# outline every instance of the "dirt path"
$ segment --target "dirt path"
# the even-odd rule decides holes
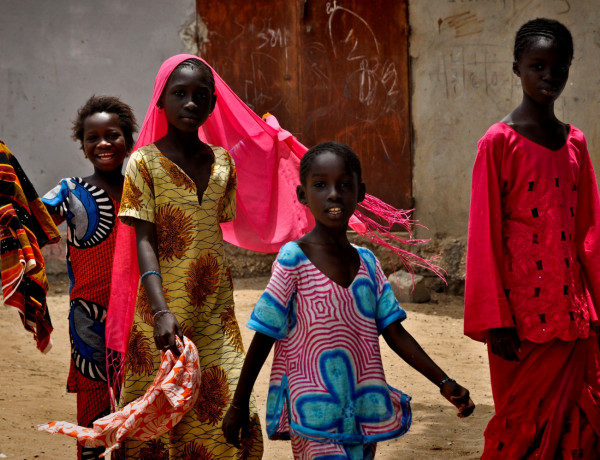
[[[409,318],[403,323],[423,347],[448,373],[470,389],[477,408],[473,416],[463,420],[457,419],[455,409],[440,396],[439,390],[390,351],[386,344],[382,342],[383,358],[388,383],[412,396],[413,424],[409,433],[401,438],[379,444],[376,458],[380,460],[413,459],[474,459],[479,457],[483,444],[482,432],[493,411],[485,347],[462,336],[462,298],[442,296],[427,304],[405,304]],[[36,425],[54,420],[75,421],[75,396],[65,392],[69,355],[67,324],[68,298],[65,282],[54,282],[48,301],[55,330],[53,334],[54,346],[48,354],[42,355],[37,351],[30,334],[25,332],[15,311],[0,306],[0,348],[2,352],[0,359],[0,458],[15,459],[74,459],[76,450],[75,441],[65,436],[37,432]],[[241,326],[246,324],[254,304],[267,282],[267,278],[237,279],[235,285],[236,312]],[[266,440],[264,460],[292,459],[289,443]],[[260,374],[255,391],[264,428],[265,405],[268,385],[269,367],[265,366]],[[249,344],[253,332],[241,327],[245,345]]]

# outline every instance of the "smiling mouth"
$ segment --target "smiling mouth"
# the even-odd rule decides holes
[[[97,157],[101,159],[109,159],[114,157],[116,155],[112,152],[109,152],[105,153],[97,154]]]
[[[342,208],[340,207],[332,207],[334,208],[330,208],[325,212],[328,214],[333,216],[337,216],[342,214]]]

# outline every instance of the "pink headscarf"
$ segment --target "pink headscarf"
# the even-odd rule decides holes
[[[307,149],[288,132],[268,124],[243,103],[213,69],[217,99],[216,106],[211,116],[200,128],[198,134],[202,141],[223,147],[230,152],[235,162],[238,182],[235,221],[221,224],[224,240],[240,247],[259,252],[277,252],[284,243],[299,238],[312,228],[314,221],[308,209],[297,201],[295,189],[297,184],[300,158]],[[108,347],[121,353],[126,352],[128,332],[132,319],[139,278],[134,229],[119,222],[113,269],[110,306],[106,327],[106,339]],[[158,111],[157,103],[172,72],[179,64],[188,59],[201,59],[194,55],[180,54],[167,59],[161,66],[156,77],[153,95],[134,149],[155,142],[167,133],[167,123],[164,111]]]
[[[199,139],[207,143],[224,147],[233,157],[237,171],[236,220],[221,224],[224,240],[240,247],[259,252],[277,252],[283,244],[301,237],[314,226],[314,220],[307,207],[300,204],[296,197],[300,159],[308,149],[290,133],[282,129],[272,115],[263,120],[245,105],[212,68],[215,82],[216,106],[211,116],[198,130]],[[139,280],[134,230],[119,222],[113,268],[110,303],[106,325],[106,339],[107,347],[120,353],[126,353],[129,331],[132,321]],[[410,211],[398,210],[367,194],[360,207],[382,220],[383,224],[356,211],[350,222],[352,228],[378,244],[386,246],[399,256],[401,263],[412,273],[412,265],[429,268],[440,275],[440,268],[388,241],[415,246],[423,240],[405,240],[391,233],[392,225],[399,225],[410,233],[415,222],[409,219]],[[179,64],[188,59],[203,59],[189,54],[179,54],[168,59],[162,64],[156,77],[153,95],[134,149],[155,142],[167,133],[166,115],[156,105],[172,72]],[[115,366],[109,353],[109,369]]]
[[[237,171],[238,185],[236,201],[236,219],[232,222],[222,224],[224,240],[239,247],[260,252],[277,252],[282,245],[303,235],[313,227],[314,221],[308,209],[297,202],[295,189],[298,183],[298,173],[300,158],[307,149],[290,134],[273,128],[252,111],[229,87],[211,67],[214,76],[217,99],[216,107],[210,117],[199,129],[198,135],[203,142],[224,147],[233,157]],[[167,123],[164,111],[159,111],[156,105],[173,70],[182,62],[188,59],[197,59],[206,62],[194,55],[180,54],[167,59],[159,68],[151,101],[134,149],[150,144],[163,137],[167,132]]]

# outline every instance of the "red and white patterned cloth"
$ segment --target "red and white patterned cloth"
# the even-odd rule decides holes
[[[120,447],[120,443],[127,438],[145,441],[153,439],[171,430],[194,405],[199,395],[201,375],[197,350],[192,341],[184,337],[184,343],[177,342],[182,354],[176,358],[170,349],[163,353],[160,368],[152,384],[144,395],[118,411],[95,421],[92,429],[61,421],[40,425],[37,429],[55,433],[60,433],[77,438],[79,443],[87,447],[107,446],[103,456]]]

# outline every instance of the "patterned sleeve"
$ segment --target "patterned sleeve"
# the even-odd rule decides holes
[[[223,198],[219,212],[219,222],[230,222],[234,220],[236,216],[236,202],[237,180],[237,174],[233,158],[227,152],[227,157],[229,162],[230,170],[229,178],[225,189]]]
[[[269,283],[254,308],[247,326],[250,329],[264,334],[278,340],[282,339],[287,335],[294,310],[296,287],[294,279],[289,270],[275,260],[272,274]]]
[[[359,248],[360,253],[366,262],[372,279],[375,283],[377,293],[375,310],[374,314],[379,335],[387,327],[395,321],[403,321],[407,316],[405,311],[400,307],[389,282],[381,266],[379,261],[371,251],[365,248]]]
[[[155,198],[152,177],[142,149],[139,149],[132,154],[127,164],[124,184],[119,213],[119,217],[121,221],[128,225],[132,224],[134,218],[137,219],[151,222],[155,222]]]
[[[68,211],[68,202],[69,188],[68,183],[69,179],[62,179],[58,185],[46,193],[41,199],[55,224],[59,225],[66,220]]]

